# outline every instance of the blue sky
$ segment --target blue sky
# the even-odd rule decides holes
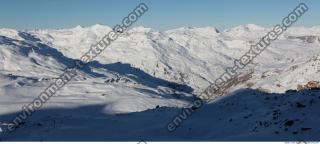
[[[222,29],[239,25],[251,23],[269,27],[274,25],[280,23],[282,18],[295,8],[301,2],[298,0],[141,0],[143,1],[135,0],[0,0],[0,28],[30,29],[43,28],[70,28],[79,25],[88,26],[98,23],[113,26],[121,22],[121,20],[141,2],[145,3],[149,6],[149,10],[135,25],[141,25],[146,27],[150,27],[163,30],[185,26],[194,26],[198,27],[207,26],[213,26]],[[309,7],[309,11],[294,25],[299,26],[309,26],[320,25],[320,0],[306,0],[304,1]]]

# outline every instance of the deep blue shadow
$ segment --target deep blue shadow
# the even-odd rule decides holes
[[[280,127],[286,123],[272,123],[276,121],[281,121],[285,122],[291,119],[300,119],[292,126],[299,128],[305,126],[303,118],[293,115],[289,115],[280,116],[276,119],[271,119],[267,116],[254,119],[242,117],[230,121],[229,116],[220,120],[225,122],[225,127],[212,126],[212,122],[217,122],[217,117],[221,116],[221,110],[226,109],[231,109],[230,118],[240,114],[261,115],[261,111],[256,111],[257,108],[261,107],[269,108],[269,115],[273,117],[274,109],[280,109],[279,113],[285,114],[290,111],[289,106],[298,109],[297,113],[306,109],[311,109],[320,105],[317,103],[310,105],[308,101],[302,103],[307,107],[302,108],[297,105],[286,105],[282,101],[286,100],[294,104],[297,103],[297,98],[301,97],[311,99],[313,98],[318,99],[318,95],[308,95],[314,93],[319,94],[320,90],[307,90],[297,92],[293,91],[282,94],[268,93],[250,89],[245,89],[234,93],[215,102],[208,104],[201,108],[193,115],[188,119],[175,131],[171,133],[166,130],[168,122],[182,110],[177,108],[169,108],[163,107],[145,111],[126,114],[107,114],[102,111],[108,105],[92,105],[73,108],[58,108],[42,109],[38,111],[33,115],[14,132],[10,133],[1,133],[1,139],[4,141],[38,141],[42,140],[47,141],[138,141],[142,140],[149,141],[224,141],[229,139],[222,139],[213,135],[207,135],[213,132],[219,133],[221,129],[227,130],[231,132],[236,132],[239,128],[236,126],[246,124],[254,128],[254,124],[247,123],[250,121],[256,121],[271,122],[269,126],[263,124],[257,129],[263,132],[264,136],[259,138],[254,136],[250,138],[244,139],[240,137],[229,140],[233,141],[319,141],[320,137],[316,132],[319,128],[315,125],[312,126],[313,133],[301,134],[306,133],[298,129],[300,134],[293,134],[289,131],[284,135],[277,135],[272,131],[268,131],[268,127],[276,127],[282,134],[286,132]],[[19,113],[2,114],[0,117],[0,122],[8,122]],[[249,136],[256,132],[249,129],[245,131]],[[280,103],[283,105],[278,107],[268,107]],[[250,98],[251,102],[244,102],[246,98]],[[260,102],[258,107],[255,102]],[[313,117],[318,113],[312,113]],[[238,105],[236,109],[232,107]]]

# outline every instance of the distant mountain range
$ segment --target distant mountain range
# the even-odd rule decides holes
[[[105,124],[101,120],[102,114],[113,115],[107,118],[109,122],[130,124],[129,129],[134,131],[135,125],[142,125],[137,123],[128,123],[113,114],[137,112],[132,117],[125,115],[126,119],[136,118],[136,122],[139,120],[139,114],[143,117],[154,116],[154,118],[140,119],[147,126],[139,134],[147,134],[155,140],[161,140],[166,138],[158,135],[157,130],[165,131],[165,123],[169,122],[179,109],[187,107],[197,95],[224,73],[225,68],[233,66],[234,59],[238,59],[249,50],[250,46],[254,44],[271,29],[251,24],[239,26],[221,31],[213,27],[185,27],[164,31],[159,31],[151,28],[135,27],[125,32],[92,62],[78,72],[78,76],[56,94],[43,108],[41,113],[53,108],[70,109],[78,109],[77,113],[61,114],[67,117],[73,117],[80,124],[89,121],[99,124]],[[235,85],[227,95],[232,97],[223,98],[217,102],[210,103],[199,113],[200,117],[190,120],[191,127],[183,126],[182,131],[178,130],[179,139],[183,139],[186,133],[194,130],[200,134],[213,134],[200,137],[207,140],[220,139],[263,138],[263,133],[282,134],[289,140],[293,130],[288,135],[281,133],[292,123],[301,123],[301,119],[308,116],[316,116],[312,108],[306,110],[309,114],[302,116],[297,120],[290,116],[294,115],[293,109],[304,109],[300,106],[310,107],[314,104],[308,101],[315,100],[310,97],[303,98],[299,96],[314,95],[320,93],[301,89],[308,89],[308,85],[316,85],[320,80],[320,26],[312,27],[294,27],[290,28],[257,57],[244,71],[251,71],[249,78]],[[89,27],[78,26],[70,29],[50,29],[23,31],[8,29],[0,29],[0,116],[0,125],[5,126],[12,115],[8,114],[21,110],[22,106],[30,102],[67,68],[72,66],[73,62],[77,60],[105,35],[110,31],[112,27],[101,25],[94,25]],[[55,119],[35,116],[23,129],[32,131],[39,121]],[[283,117],[276,113],[276,120],[264,121],[264,115],[271,115],[275,109],[284,113],[289,112]],[[211,117],[213,125],[206,127],[206,114],[211,113],[218,114],[222,112],[221,117]],[[61,125],[69,126],[70,122],[60,115],[55,113],[52,117],[62,121]],[[230,129],[233,122],[240,124],[236,131],[227,131],[223,129],[224,125]],[[210,128],[217,128],[222,134],[215,137],[216,132],[210,133]],[[38,134],[28,137],[20,137],[34,140],[40,138]],[[78,108],[91,105],[104,105],[97,108]],[[304,126],[298,132],[310,131],[309,126]],[[219,112],[217,108],[225,107],[227,104],[231,106]],[[282,139],[278,136],[264,139]],[[112,129],[117,131],[118,127],[109,125]],[[185,139],[198,139],[194,135]],[[290,93],[290,92],[299,88],[299,92]],[[70,130],[77,132],[76,126]],[[281,101],[274,100],[277,95]],[[288,95],[289,99],[280,99]],[[261,109],[253,110],[260,105]],[[175,137],[166,136],[170,139],[175,139]],[[271,126],[271,122],[279,123]],[[26,135],[18,132],[19,136]],[[304,101],[298,103],[299,98]],[[260,131],[266,127],[267,131]],[[134,134],[129,131],[128,136]],[[263,97],[256,98],[257,94]],[[245,122],[242,118],[250,120]],[[91,124],[94,129],[98,127]],[[45,136],[49,139],[51,134]],[[196,126],[205,130],[199,130]],[[89,131],[94,130],[87,127]],[[269,101],[265,99],[273,99]],[[42,123],[46,125],[46,121]],[[135,138],[139,136],[131,136]]]

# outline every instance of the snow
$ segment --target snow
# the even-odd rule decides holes
[[[225,68],[232,66],[234,60],[239,58],[249,50],[250,46],[256,42],[271,29],[251,24],[247,24],[221,31],[213,27],[185,27],[164,31],[143,27],[135,27],[125,32],[91,63],[78,72],[78,76],[62,89],[38,112],[34,115],[14,133],[0,133],[0,140],[138,140],[142,139],[149,140],[284,140],[317,139],[319,135],[319,129],[315,126],[319,117],[315,111],[320,107],[317,103],[319,91],[314,90],[295,92],[288,92],[289,89],[296,89],[298,84],[305,84],[310,81],[320,81],[319,73],[320,69],[320,26],[291,28],[275,41],[250,64],[247,69],[252,69],[253,73],[250,79],[234,87],[232,92],[218,100],[207,104],[188,119],[175,132],[170,133],[166,130],[166,126],[181,109],[189,106],[196,96],[224,72]],[[112,29],[108,26],[98,24],[87,27],[79,26],[69,29],[51,29],[24,31],[19,31],[11,29],[0,29],[0,126],[5,126],[22,107],[30,102],[68,67],[72,66],[73,62],[78,59],[94,44]],[[285,131],[283,123],[292,119],[301,119]],[[274,110],[282,112],[275,121],[272,116]],[[296,108],[296,103],[303,103],[306,108]],[[267,122],[268,127],[259,125],[259,121]],[[301,129],[311,127],[311,130]]]

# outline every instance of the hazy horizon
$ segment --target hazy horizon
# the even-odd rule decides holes
[[[305,1],[293,0],[275,1],[277,0],[265,1],[256,1],[252,0],[236,1],[209,0],[195,1],[187,0],[182,2],[178,0],[150,1],[144,0],[140,1],[136,0],[122,0],[118,1],[112,0],[107,1],[97,0],[67,0],[69,1],[57,0],[53,1],[47,0],[33,0],[27,1],[7,0],[3,0],[0,6],[0,18],[2,21],[0,28],[8,28],[21,30],[42,29],[51,29],[72,28],[78,25],[89,26],[100,23],[104,25],[113,26],[121,22],[121,19],[127,15],[138,3],[143,2],[151,9],[133,26],[141,26],[148,27],[160,30],[167,30],[186,26],[197,27],[215,27],[220,30],[240,25],[250,24],[254,24],[265,27],[271,27],[279,23],[282,17],[286,16],[291,10],[294,7],[301,2],[307,3],[311,11],[304,16],[301,21],[297,22],[294,26],[305,26],[309,27],[319,25],[320,21],[317,16],[320,11],[320,1],[312,0]]]

